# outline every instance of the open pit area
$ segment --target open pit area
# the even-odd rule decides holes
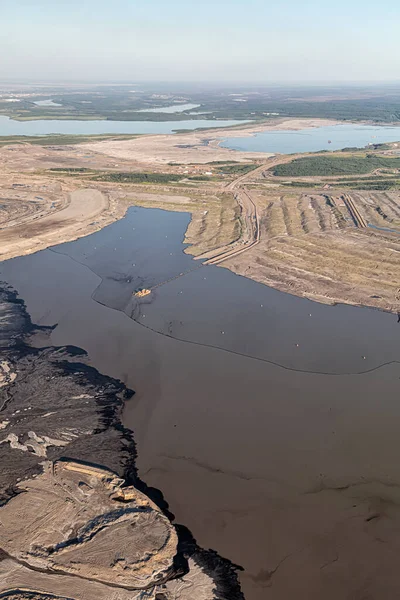
[[[384,144],[361,151],[270,156],[264,153],[248,153],[220,148],[221,139],[231,136],[250,135],[266,129],[293,130],[327,124],[322,120],[278,119],[268,124],[212,131],[198,131],[173,135],[151,135],[66,146],[43,146],[27,144],[13,144],[0,147],[0,243],[2,260],[29,253],[94,232],[124,215],[130,205],[192,213],[185,240],[189,245],[186,252],[211,264],[216,264],[280,290],[326,303],[342,302],[375,307],[394,312],[399,312],[400,194],[400,164],[398,144]]]
[[[251,196],[259,211],[260,233],[260,243],[239,256],[226,259],[222,264],[233,271],[289,293],[310,298],[320,302],[340,302],[374,306],[395,312],[400,309],[399,276],[400,242],[400,222],[399,218],[400,194],[391,192],[364,193],[331,195],[305,192],[275,194],[252,189]],[[390,216],[390,225],[394,231],[386,231],[372,228],[366,223],[380,227],[388,227],[389,216],[384,221],[377,209]]]

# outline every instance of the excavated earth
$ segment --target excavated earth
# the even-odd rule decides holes
[[[0,459],[2,466],[0,473],[0,598],[16,599],[103,600],[233,600],[243,598],[238,582],[235,566],[213,552],[200,549],[184,526],[175,526],[161,493],[146,486],[137,476],[135,465],[136,451],[132,432],[121,425],[120,412],[124,403],[133,393],[117,380],[104,376],[86,364],[86,353],[74,347],[31,347],[30,341],[45,343],[49,330],[32,325],[23,303],[12,289],[3,286],[0,291]]]

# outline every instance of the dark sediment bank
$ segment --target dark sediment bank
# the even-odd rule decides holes
[[[41,343],[53,328],[39,327],[32,323],[24,303],[13,289],[3,285],[0,289],[0,315],[2,322],[0,333],[0,459],[2,466],[0,477],[0,506],[4,506],[21,491],[17,488],[22,482],[36,478],[42,473],[44,461],[75,461],[112,471],[146,496],[172,521],[175,517],[168,511],[168,504],[159,490],[149,487],[138,476],[136,465],[136,449],[133,432],[122,425],[120,417],[124,403],[135,393],[118,380],[103,375],[86,363],[85,351],[72,346],[57,347],[51,346],[33,347],[28,344],[31,336],[40,336]],[[212,598],[220,600],[234,600],[243,598],[236,573],[239,568],[213,551],[201,549],[185,526],[176,525],[178,548],[169,577],[172,581],[190,573],[190,564],[197,566],[213,580]],[[13,590],[0,597],[31,598],[52,597],[42,593],[21,592]],[[164,593],[155,595],[158,600],[168,600],[176,596],[167,587]],[[200,594],[201,600],[206,597]]]

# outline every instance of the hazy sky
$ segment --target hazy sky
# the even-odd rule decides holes
[[[400,15],[400,0],[283,0],[273,2],[268,0],[89,0],[0,0],[0,78],[55,80],[105,80],[112,81],[157,80],[250,81],[267,83],[273,81],[400,81],[400,51],[399,47]]]

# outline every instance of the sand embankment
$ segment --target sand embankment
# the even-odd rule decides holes
[[[74,240],[97,230],[123,215],[127,208],[121,206],[119,210],[120,214],[111,206],[107,195],[96,189],[79,189],[65,194],[61,208],[54,207],[54,213],[51,207],[47,207],[48,212],[46,216],[33,216],[31,220],[25,220],[19,224],[17,215],[13,225],[3,227],[0,231],[0,259],[3,260],[35,252],[56,244]]]
[[[339,122],[320,119],[277,119],[270,122],[254,125],[249,124],[229,129],[206,130],[172,135],[160,135],[142,136],[131,140],[107,141],[83,144],[82,148],[118,159],[131,160],[144,165],[153,166],[171,163],[189,164],[193,163],[204,164],[216,161],[232,160],[242,162],[253,160],[264,160],[273,155],[272,153],[258,152],[243,152],[221,147],[220,142],[225,138],[251,136],[264,131],[291,130],[300,130],[305,128],[320,127],[335,124]]]

